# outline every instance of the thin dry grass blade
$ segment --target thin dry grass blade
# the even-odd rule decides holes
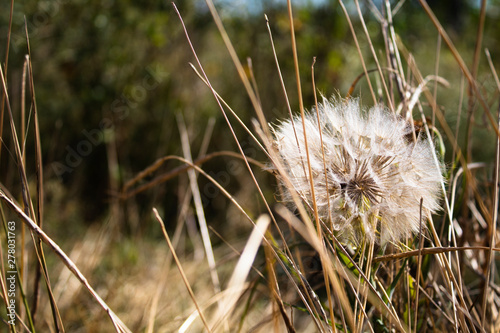
[[[494,186],[492,202],[492,213],[491,211],[492,219],[491,224],[488,225],[488,240],[490,248],[485,258],[486,268],[484,288],[482,292],[483,293],[482,306],[482,313],[481,322],[484,327],[493,327],[493,317],[488,324],[486,321],[487,299],[492,296],[488,291],[490,283],[492,264],[494,266],[495,258],[493,250],[496,240],[496,234],[498,218],[499,194],[500,150],[500,138],[497,136],[496,145],[496,151],[493,181]],[[486,50],[489,65],[497,84],[497,89],[500,93],[500,81],[496,72],[488,50]],[[500,126],[500,103],[499,103],[497,116],[499,128]],[[486,1],[482,1],[482,15],[485,6]]]
[[[287,0],[288,13],[291,39],[296,78],[297,92],[299,100],[299,105],[304,139],[304,143],[307,161],[307,173],[309,177],[309,185],[311,190],[311,194],[313,213],[317,225],[316,231],[319,238],[322,238],[322,231],[319,217],[314,185],[311,163],[310,153],[308,143],[308,139],[305,122],[305,111],[303,101],[302,91],[300,78],[299,65],[295,35],[294,23],[291,0]],[[310,295],[314,294],[308,292],[307,295],[313,305]],[[314,313],[315,317],[319,314]],[[304,161],[299,161],[303,164],[304,164]],[[319,308],[323,310],[320,304]],[[313,308],[316,313],[316,307]],[[303,174],[306,174],[305,169]],[[309,288],[305,289],[309,291]]]
[[[307,160],[307,173],[309,176],[309,185],[311,189],[311,193],[313,213],[317,226],[316,231],[320,238],[322,238],[321,234],[322,232],[319,218],[312,173],[312,169],[310,161],[310,156],[307,133],[305,125],[305,112],[303,100],[300,76],[299,65],[295,35],[294,22],[291,0],[287,0],[287,5],[291,39],[295,71],[295,75],[300,112],[302,122],[302,126],[304,138],[304,143]],[[301,278],[300,281],[307,292],[306,295],[313,311],[314,318],[319,318],[318,309],[324,311],[320,303],[318,307],[313,305],[318,299],[304,278]],[[323,328],[319,322],[315,321],[316,324],[322,332]],[[296,269],[296,273],[301,273],[301,269]],[[303,267],[299,260],[299,268]],[[304,161],[301,160],[302,165],[304,166]],[[321,317],[326,318],[324,314]],[[301,260],[300,259],[300,255],[296,256]]]
[[[263,130],[266,134],[266,138],[270,138],[269,130],[261,108],[254,93],[251,89],[251,84],[246,76],[243,68],[237,57],[236,53],[223,26],[219,16],[213,4],[210,0],[206,0],[207,4],[229,52],[247,91],[263,128]],[[223,108],[217,93],[210,83],[191,41],[181,15],[174,3],[173,6],[181,22],[187,39],[205,80],[214,96],[219,107],[222,112],[227,124],[238,147],[239,151],[245,162],[246,166],[259,193],[259,196],[262,198],[268,212],[272,219],[274,224],[278,225],[261,189],[247,159],[231,124]]]
[[[166,258],[163,268],[161,269],[163,278],[158,285],[149,309],[145,310],[145,314],[148,318],[147,326],[145,331],[148,333],[153,333],[154,331],[155,320],[157,313],[159,301],[168,282],[167,276],[170,269],[170,265],[172,256],[170,251]],[[188,210],[192,195],[191,191],[187,191],[181,205],[180,206],[176,229],[172,241],[174,248],[176,248],[180,238],[182,230]],[[207,153],[208,147],[213,131],[215,123],[215,119],[213,117],[209,119],[198,156],[201,157]]]
[[[273,255],[273,249],[267,244],[265,244],[264,249],[265,256],[266,260],[266,264],[268,287],[271,292],[274,301],[273,306],[275,305],[280,313],[288,332],[295,332],[292,322],[285,309],[285,308],[278,283],[276,271],[275,267],[276,261]],[[279,323],[276,317],[275,327],[277,332],[279,329]]]
[[[436,49],[436,58],[435,62],[434,75],[435,77],[439,77],[439,65],[440,61],[441,49],[442,40],[441,35],[438,35]],[[434,81],[433,99],[437,102],[437,94],[438,82]],[[433,108],[437,106],[437,103],[433,105],[432,114],[432,124],[436,123],[435,122],[435,114],[436,110]]]
[[[479,21],[477,33],[475,41],[476,41],[472,66],[471,74],[474,79],[476,79],[479,65],[481,51],[484,31],[484,27],[486,16],[486,10],[487,0],[481,0],[481,4],[479,17]]]
[[[406,94],[408,85],[405,80],[405,75],[403,67],[399,50],[397,46],[397,36],[394,28],[393,21],[393,17],[397,11],[397,6],[392,12],[390,1],[386,0],[385,3],[385,10],[387,18],[388,30],[388,35],[385,42],[387,44],[387,48],[389,52],[388,56],[389,63],[392,68],[397,71],[398,75],[394,76],[399,95],[400,95],[401,103],[406,106],[407,102],[407,98]],[[400,1],[398,5],[402,4],[405,1]],[[408,118],[409,114],[405,114],[406,118]]]
[[[212,177],[206,173],[203,169],[181,157],[175,156],[171,156],[172,159],[176,159],[184,163],[195,170],[200,173],[216,186],[220,190],[222,194],[226,196],[237,208],[247,219],[253,226],[254,224],[252,219],[248,214],[227,190],[223,187]],[[300,295],[300,290],[295,282],[293,278],[288,271],[286,266],[281,260],[279,256],[274,249],[272,245],[268,243],[266,239],[264,239],[267,245],[271,246],[273,249],[273,253],[275,257],[278,261],[284,270],[296,290],[298,290]],[[294,261],[289,257],[290,263],[296,268]],[[286,249],[289,254],[289,250],[287,246]]]
[[[247,60],[248,73],[249,73],[252,89],[255,93],[256,98],[258,103],[262,109],[262,105],[260,96],[258,90],[258,86],[257,82],[255,78],[253,64],[252,59],[248,57]]]
[[[176,159],[185,163],[199,172],[213,183],[238,209],[253,225],[254,223],[251,218],[234,198],[217,182],[210,176],[200,168],[192,163],[183,158],[176,156],[171,156],[172,159]],[[305,296],[295,282],[293,277],[288,270],[286,266],[281,260],[276,252],[277,251],[273,251],[274,256],[275,256],[287,275],[294,288],[298,291],[299,295],[304,301],[306,306],[308,306],[307,300],[308,296]],[[292,264],[295,271],[299,271],[297,266],[291,258],[291,256],[287,256],[290,264]],[[317,321],[317,317],[313,315],[313,319],[317,324],[318,328],[322,326]],[[312,314],[314,312],[314,308],[309,308]],[[309,224],[312,228],[312,224],[309,221]],[[303,289],[307,290],[304,284]],[[288,248],[285,249],[289,252]],[[301,280],[302,284],[304,282]]]
[[[165,227],[164,223],[157,210],[153,207],[153,211],[157,220],[159,223],[173,257],[184,282],[192,300],[207,331],[211,333],[210,327],[209,327],[205,317],[199,306],[195,296],[191,288],[188,280],[185,274],[181,264],[176,254],[175,249],[172,244],[169,237]]]
[[[230,112],[235,118],[245,131],[266,155],[269,156],[269,154],[262,144],[257,138],[255,135],[241,119],[236,113],[229,105],[217,92],[218,91],[213,91],[216,95],[216,96],[219,100]],[[190,65],[193,70],[206,86],[210,88],[209,84],[206,80],[199,72],[195,67],[194,65],[190,63]],[[251,160],[250,157],[249,160]]]
[[[498,92],[500,92],[500,80],[494,66],[490,53],[488,49],[485,49],[485,53],[488,61],[489,66],[496,83]]]
[[[213,0],[206,0],[206,3],[209,8],[211,14],[227,49],[236,68],[242,82],[250,99],[258,118],[260,123],[264,130],[267,137],[271,137],[269,131],[267,127],[267,123],[261,106],[255,93],[252,89],[251,84],[240,61],[220,18],[220,17],[212,1]],[[174,3],[175,10],[177,10]],[[201,65],[199,64],[199,65],[201,69]],[[212,90],[214,89],[210,86]]]
[[[363,69],[364,70],[367,81],[373,100],[374,104],[377,104],[377,99],[375,94],[370,80],[369,79],[368,72],[359,44],[355,31],[348,13],[342,0],[338,0],[344,13],[346,18],[356,46]]]
[[[9,115],[12,137],[14,144],[16,161],[21,180],[23,202],[26,212],[36,220],[36,216],[31,198],[22,151],[17,132],[12,111],[10,105],[7,89],[6,78],[1,67],[0,68],[0,73],[5,101]],[[54,310],[54,321],[56,328],[62,325],[51,290],[50,283],[48,279],[48,274],[45,274],[51,305]],[[47,271],[46,265],[43,256],[43,250],[41,246],[40,241],[33,238],[36,250],[36,253],[40,255],[38,258],[40,263],[45,271]],[[37,296],[38,293],[35,293],[34,301],[34,305],[32,308],[32,314],[36,314]],[[27,26],[25,26],[26,34],[26,38],[28,42],[28,54],[29,52],[29,39],[27,33]],[[35,285],[38,285],[37,279],[35,279]]]
[[[28,254],[29,253],[27,249],[28,244],[26,241],[26,228],[23,223],[21,226],[21,245],[22,243],[20,254],[21,257],[19,262],[20,264],[20,278],[23,284],[26,286],[28,285],[28,267],[29,263]],[[25,119],[26,90],[26,79],[28,68],[28,56],[26,56],[24,62],[22,79],[21,98],[21,119],[23,146],[23,157],[24,155],[24,150],[25,146],[24,142],[26,142],[26,136],[24,132],[25,124]],[[31,312],[26,313],[29,317],[29,321],[32,322]],[[38,274],[39,274],[38,264],[35,269],[36,269]],[[23,163],[27,163],[24,157],[23,159]],[[34,295],[38,294],[35,289]],[[22,317],[24,318],[24,313],[22,313]],[[35,279],[37,278],[35,275]]]
[[[327,270],[332,284],[333,292],[338,294],[345,313],[348,325],[355,331],[355,324],[354,315],[344,290],[339,283],[338,275],[347,280],[350,284],[355,285],[358,283],[358,279],[353,273],[335,265],[336,260],[327,252],[323,246],[321,241],[317,238],[315,230],[302,223],[288,210],[282,206],[277,206],[278,213],[285,218],[285,219],[323,258],[321,263],[331,263],[328,265],[325,264],[324,269]],[[359,290],[359,294],[364,297],[368,297],[369,301],[380,310],[383,315],[394,321],[402,332],[407,332],[409,328],[406,328],[404,323],[400,321],[398,317],[383,301],[371,284],[367,282],[368,289]],[[355,266],[365,281],[369,281],[360,268]]]
[[[33,233],[35,235],[51,248],[52,251],[61,259],[63,263],[78,279],[86,288],[94,298],[106,312],[115,326],[118,327],[117,332],[131,332],[127,327],[94,290],[91,286],[88,281],[72,261],[60,247],[25,213],[23,211],[16,203],[2,191],[0,191],[0,198],[10,207],[11,207]]]
[[[260,278],[267,280],[269,289],[273,298],[276,302],[272,304],[277,306],[288,332],[295,332],[291,320],[287,314],[281,297],[276,274],[275,265],[277,261],[276,258],[276,252],[269,243],[272,243],[272,235],[267,231],[266,237],[263,239],[264,243],[264,250],[266,261],[266,266],[268,274],[267,277],[257,268],[252,265],[252,268],[256,274],[260,276]],[[228,242],[214,229],[210,226],[210,230],[224,242],[239,258],[242,254],[237,250]],[[277,316],[272,316],[275,321],[275,327],[279,327],[279,324]],[[241,331],[244,317],[241,317],[238,333]],[[247,302],[248,304],[250,301],[250,297]],[[267,239],[271,239],[271,242]],[[275,330],[279,332],[279,329]]]
[[[451,256],[448,260],[444,255],[440,254],[441,258],[440,262],[444,267],[448,277],[446,280],[451,293],[454,296],[456,292],[463,309],[466,309],[465,301],[462,293],[463,288],[460,271],[458,254],[455,258],[457,263],[458,277],[458,283],[457,278],[454,274],[451,265]],[[454,246],[457,246],[456,237],[456,232],[453,221],[449,202],[446,193],[444,181],[441,184],[442,192],[444,196],[445,206],[449,219],[449,233],[451,236],[450,242],[453,242]],[[431,136],[429,132],[429,128],[421,104],[418,102],[418,106],[427,136],[427,139],[433,149],[435,144],[431,141]],[[441,243],[435,230],[432,218],[429,215],[429,223],[435,243],[441,246]],[[436,168],[439,168],[439,161],[437,157],[435,149],[432,150],[433,158],[435,162]],[[466,327],[463,313],[459,311],[459,318],[463,327]],[[416,67],[414,71],[417,75],[419,82],[423,82],[420,73]],[[456,304],[455,297],[452,297],[454,310]],[[432,104],[436,104],[432,97],[427,97],[432,100]],[[474,324],[471,322],[473,331],[475,331]],[[426,94],[430,94],[428,90]]]
[[[473,76],[469,70],[463,59],[439,21],[425,0],[419,0],[422,6],[435,26],[450,50],[455,59],[462,71],[465,75],[476,97],[480,103],[483,108],[486,115],[491,125],[497,136],[500,136],[500,132],[495,119],[492,114]]]
[[[431,94],[427,89],[423,89],[423,94],[436,112],[436,115],[446,135],[452,144],[460,159],[461,164],[468,180],[468,183],[478,202],[481,209],[481,211],[488,221],[492,219],[483,199],[478,191],[475,179],[471,174],[467,167],[468,165],[462,153],[461,149],[458,145],[457,141],[448,124],[444,117],[443,112],[435,105],[436,103]],[[444,184],[442,182],[442,190],[444,195],[445,205],[448,218],[450,224],[450,228],[453,228],[453,213],[450,208]],[[412,61],[409,61],[410,68],[420,85],[424,80],[419,70]],[[421,114],[421,118],[425,128],[428,140],[430,140],[431,136],[429,130],[425,116],[420,102],[416,101]],[[436,162],[436,165],[439,165],[434,149],[433,151],[433,156]],[[400,48],[404,49],[404,46],[400,43]],[[429,141],[431,145],[434,146],[433,142]],[[406,58],[410,58],[409,53]],[[453,232],[451,236],[455,237]],[[456,241],[454,240],[456,247]]]
[[[335,317],[334,317],[332,297],[330,288],[330,284],[328,275],[324,270],[323,275],[324,279],[326,288],[328,303],[332,331],[336,333]],[[317,111],[317,117],[318,129],[320,137],[320,141],[323,164],[324,174],[325,178],[326,192],[329,193],[328,180],[328,175],[325,154],[325,148],[323,142],[323,136],[319,114]],[[315,109],[318,110],[318,102],[315,83],[314,66],[316,61],[316,57],[314,57],[311,69],[312,86],[313,88],[315,105]],[[327,208],[329,213],[328,217],[330,221],[332,220],[331,211],[331,205],[329,197],[327,203]],[[293,128],[295,132],[295,126],[292,122]],[[323,235],[318,234],[319,238]],[[318,230],[321,230],[321,227],[318,227]]]
[[[465,76],[461,75],[460,90],[460,94],[458,106],[457,111],[457,117],[455,133],[454,137],[458,137],[459,135],[460,123],[461,118],[464,99],[465,81],[464,77]],[[458,152],[455,149],[455,147],[453,147],[452,157],[451,162],[452,160],[454,164],[455,163],[457,162],[457,156]],[[453,173],[454,169],[455,168],[451,168],[450,173],[450,179],[453,179],[454,175]],[[450,208],[453,210],[453,206]]]
[[[33,205],[30,199],[30,205],[32,216],[36,216],[35,220],[41,229],[43,225],[43,210],[44,206],[42,154],[41,147],[40,131],[38,119],[38,115],[31,59],[31,52],[27,26],[26,21],[25,24],[26,37],[28,52],[27,59],[29,79],[29,83],[31,102],[31,108],[34,114],[34,129],[36,169],[37,187],[37,210],[35,214]],[[41,240],[34,238],[39,256],[40,266],[37,268],[36,277],[40,277],[41,269],[44,273],[44,277],[48,291],[50,304],[52,309],[54,322],[56,329],[64,332],[64,325],[56,302],[54,297],[42,246]],[[33,298],[32,315],[35,318],[37,306],[38,298],[37,292]],[[39,282],[37,278],[35,278],[35,290],[38,290],[39,286]],[[24,127],[24,122],[22,126]]]
[[[360,21],[371,51],[374,60],[386,95],[388,102],[388,106],[391,111],[396,110],[390,97],[389,91],[383,74],[381,65],[380,64],[368,31],[358,0],[355,0],[355,4],[359,15]]]
[[[202,169],[183,158],[175,156],[172,156],[172,158],[181,161],[186,164],[193,168],[204,176],[216,186],[237,208],[249,221],[253,226],[254,224],[252,218],[248,214],[241,206],[231,195],[227,190],[223,187]],[[305,297],[296,283],[293,277],[288,270],[287,266],[283,262],[278,255],[271,244],[268,243],[267,239],[263,239],[269,247],[273,249],[273,254],[279,263],[282,267],[289,280],[292,284],[294,288],[298,291],[300,298],[305,302],[307,307],[307,301]],[[297,267],[290,255],[288,257],[289,262],[293,265],[295,270],[298,271]],[[289,254],[289,250],[285,242],[286,250]],[[311,313],[314,311],[310,308]],[[316,321],[316,317],[312,317]]]
[[[221,291],[220,284],[216,268],[216,264],[206,220],[200,193],[197,181],[197,176],[194,169],[188,169],[188,175],[192,194],[194,202],[203,243],[210,271],[212,281],[215,293],[219,293]],[[181,143],[183,152],[185,159],[192,163],[192,158],[189,140],[187,130],[181,115],[179,115],[177,119],[181,137]]]
[[[256,126],[256,130],[261,133],[262,138],[272,161],[277,161],[277,154],[272,148],[269,131],[265,118],[259,104],[256,100],[255,95],[251,90],[251,86],[237,57],[234,48],[229,39],[216,10],[212,2],[207,0],[208,5],[215,22],[222,36],[227,48],[230,53],[234,63],[249,95],[260,122],[260,128]],[[257,180],[253,171],[250,166],[248,159],[245,155],[232,126],[222,105],[217,93],[210,83],[209,79],[205,72],[192,43],[182,18],[175,4],[173,4],[175,10],[180,20],[187,39],[194,56],[206,82],[214,96],[219,107],[224,117],[233,137],[240,153],[245,162],[246,166],[264,204],[266,209],[278,231],[287,251],[289,252],[288,247],[272,211]],[[279,167],[280,173],[285,174],[282,167]],[[301,209],[301,215],[305,216],[305,210]],[[279,165],[279,161],[276,163]]]
[[[270,27],[269,20],[267,15],[265,15],[266,25],[268,32],[273,53],[274,59],[280,80],[280,82],[283,92],[287,106],[287,108],[291,121],[293,121],[292,111],[285,84],[282,74],[277,55],[274,43],[272,32]],[[294,136],[297,136],[296,132]],[[294,130],[295,132],[295,128],[294,126]]]
[[[454,313],[454,320],[455,330],[458,330],[458,325],[457,314],[461,323],[462,327],[467,327],[464,316],[462,312],[457,312],[458,310],[457,297],[454,296],[458,294],[458,302],[460,302],[463,307],[462,308],[466,309],[465,302],[463,295],[462,288],[461,284],[458,283],[455,275],[452,268],[451,262],[451,258],[449,259],[442,253],[438,253],[436,256],[437,261],[441,268],[440,272],[443,276],[445,282],[449,292],[453,296],[451,299],[452,304]],[[431,236],[433,240],[438,247],[442,247],[440,239],[435,229],[434,223],[432,217],[430,213],[427,213],[428,221],[429,229],[431,232]],[[473,328],[474,324],[471,323]],[[449,227],[452,228],[453,226]]]
[[[374,263],[380,262],[389,261],[411,257],[422,255],[427,255],[445,253],[463,251],[472,250],[485,251],[489,251],[490,249],[489,247],[479,246],[464,246],[462,247],[433,247],[425,248],[399,253],[391,254],[375,257],[373,260]],[[493,247],[491,251],[500,252],[500,248]]]
[[[266,145],[267,151],[271,153],[271,160],[276,161],[276,153],[272,149],[270,142],[270,136],[266,121],[262,111],[249,82],[245,74],[240,62],[225,30],[218,14],[211,0],[206,0],[210,10],[216,24],[237,69],[243,83],[251,100],[260,122],[260,130],[262,133],[261,137]],[[257,181],[253,172],[238,140],[231,124],[221,104],[221,100],[218,98],[218,94],[212,86],[203,68],[189,37],[189,35],[182,19],[182,17],[174,4],[174,8],[179,17],[190,46],[205,80],[213,94],[219,107],[221,110],[241,154],[245,162],[246,166],[259,193],[259,195],[263,200],[265,206],[284,243],[287,251],[289,252],[288,247],[281,231],[265,197],[260,186]],[[301,214],[305,217],[305,210],[301,209]],[[282,167],[280,172],[284,174]]]
[[[276,209],[279,214],[317,251],[321,256],[328,258],[328,257],[323,250],[322,242],[317,238],[317,233],[313,226],[309,223],[304,224],[299,222],[296,216],[293,215],[289,210],[282,206],[278,206]],[[333,291],[339,297],[341,306],[346,313],[347,320],[351,330],[355,331],[354,314],[351,308],[344,290],[340,286],[336,272],[333,268],[333,262],[328,259],[323,262],[331,262],[330,266],[325,264],[324,268],[329,276]]]
[[[14,0],[11,0],[10,6],[9,21],[6,46],[5,61],[3,65],[5,69],[5,76],[4,78],[6,82],[7,80],[8,64],[10,48],[10,43],[12,32],[13,13],[14,9]],[[2,141],[3,137],[4,111],[5,109],[5,104],[7,101],[7,94],[3,92],[2,95],[2,101],[0,107],[0,141]],[[1,155],[3,145],[0,143],[0,157]]]

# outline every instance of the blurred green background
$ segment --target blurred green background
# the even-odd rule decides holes
[[[23,64],[27,50],[24,28],[25,21],[28,29],[43,152],[47,215],[58,220],[85,225],[108,218],[110,204],[123,184],[160,157],[168,155],[182,155],[176,115],[182,114],[190,135],[192,155],[196,158],[210,117],[215,119],[215,128],[207,151],[238,151],[229,129],[211,93],[188,65],[196,62],[170,1],[55,0],[51,1],[14,1],[12,32],[7,70],[10,101],[19,125]],[[272,122],[287,116],[287,109],[275,64],[263,13],[269,17],[278,56],[293,110],[298,110],[288,18],[284,1],[225,1],[216,2],[226,28],[242,62],[251,59],[261,101],[268,121]],[[362,69],[346,19],[337,1],[299,1],[294,5],[295,24],[305,106],[313,105],[314,97],[311,82],[311,60],[316,56],[315,75],[317,89],[328,97],[334,94],[346,95],[349,88]],[[204,1],[184,0],[176,3],[190,34],[193,45],[214,87],[247,125],[255,114]],[[395,29],[425,76],[435,72],[437,33],[417,1],[407,0],[394,17]],[[142,233],[148,230],[141,221],[151,218],[152,206],[160,207],[168,225],[178,213],[179,201],[189,184],[183,175],[122,203],[123,214],[120,222],[125,233]],[[428,2],[470,66],[476,39],[480,1],[449,0]],[[252,184],[242,164],[232,162],[233,158],[217,157],[202,167],[217,179],[253,213],[264,209],[254,191],[248,191]],[[444,44],[441,48],[439,74],[450,82],[450,88],[438,88],[438,101],[454,128],[459,102],[461,73]],[[210,223],[216,226],[229,218],[231,205],[200,176],[200,188]],[[499,69],[500,1],[488,1],[483,45],[489,49]],[[0,179],[15,195],[20,183],[14,162],[8,124],[5,117]],[[361,1],[363,14],[374,45],[384,60],[381,27],[368,1]],[[375,68],[353,1],[346,1],[368,68]],[[0,3],[0,58],[4,66],[9,23],[10,1]],[[247,154],[265,162],[265,159],[235,120],[230,118]],[[29,131],[26,138],[28,171],[34,180],[34,158],[33,119],[29,118]],[[495,87],[483,53],[478,78],[483,89],[494,92]],[[256,170],[267,195],[273,196],[272,176]],[[354,93],[371,103],[366,81],[362,79]],[[176,168],[180,163],[171,161],[155,174]],[[493,146],[477,151],[478,159],[492,153]],[[479,114],[476,126],[480,128],[486,123]],[[496,92],[489,101],[493,107],[498,98]],[[381,1],[373,1],[380,11]]]

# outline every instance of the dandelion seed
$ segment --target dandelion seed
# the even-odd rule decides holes
[[[329,101],[325,99],[320,107],[317,114],[313,112],[306,114],[304,125],[307,137],[314,190],[319,217],[328,224],[341,240],[356,243],[366,240],[383,244],[389,241],[396,242],[419,231],[420,199],[423,198],[423,208],[432,212],[439,210],[440,184],[443,180],[440,167],[435,165],[432,148],[428,141],[419,137],[416,142],[406,140],[411,129],[406,122],[379,106],[374,107],[363,113],[357,100],[333,100]],[[284,121],[274,128],[275,142],[292,188],[287,188],[281,177],[284,192],[283,201],[293,204],[291,191],[295,191],[308,207],[312,210],[312,201],[302,120],[299,116],[292,121]]]

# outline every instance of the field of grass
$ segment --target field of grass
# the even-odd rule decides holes
[[[181,3],[114,4],[95,0],[19,3],[13,0],[0,6],[1,109],[0,114],[0,259],[1,331],[20,332],[500,332],[500,293],[498,219],[500,150],[499,1],[446,1],[388,1],[260,2],[257,8],[243,2],[186,1]]]

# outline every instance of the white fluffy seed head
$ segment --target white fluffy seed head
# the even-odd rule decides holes
[[[313,186],[319,218],[330,226],[341,240],[357,244],[363,240],[380,243],[397,242],[419,231],[420,225],[420,199],[423,199],[423,218],[426,210],[433,212],[439,210],[440,188],[442,180],[441,166],[437,165],[429,141],[419,137],[415,143],[411,138],[411,128],[408,123],[378,105],[364,112],[360,108],[358,100],[329,100],[325,99],[317,112],[307,112],[303,126],[301,116],[283,122],[273,128],[276,146],[286,173],[280,177],[283,188],[283,201],[293,204],[292,191],[296,193],[312,211],[313,204],[304,134],[304,127],[306,132]],[[292,186],[286,186],[283,177],[287,177]]]

